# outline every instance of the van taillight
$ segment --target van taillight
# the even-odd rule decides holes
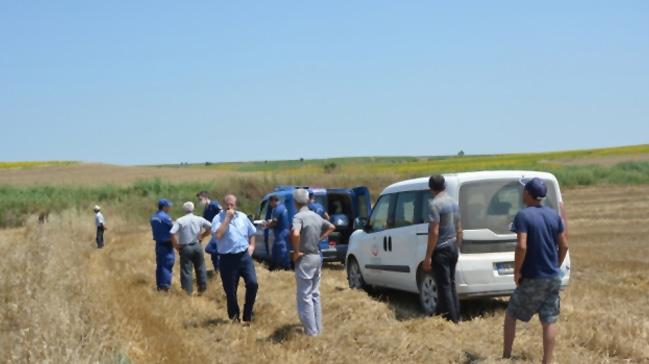
[[[564,227],[564,231],[566,235],[566,238],[568,235],[568,221],[567,214],[565,206],[563,202],[560,202],[560,215],[563,221]]]

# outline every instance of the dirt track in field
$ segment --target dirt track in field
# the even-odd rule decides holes
[[[93,248],[91,223],[70,212],[59,216],[51,216],[49,225],[41,226],[32,221],[27,228],[0,232],[0,247],[7,252],[2,270],[4,281],[0,286],[3,302],[1,308],[0,361],[5,362],[70,362],[127,362],[146,363],[195,361],[199,362],[364,363],[478,363],[541,362],[540,326],[536,320],[520,325],[512,361],[500,360],[502,323],[506,300],[462,301],[464,321],[456,327],[437,317],[423,317],[419,312],[415,296],[391,291],[371,295],[348,289],[342,266],[330,265],[324,271],[322,291],[324,307],[325,330],[323,336],[313,339],[302,336],[295,310],[293,276],[288,272],[270,272],[260,265],[257,270],[260,285],[254,325],[249,328],[227,322],[224,296],[218,279],[210,279],[207,296],[187,297],[180,290],[176,265],[173,291],[166,296],[155,292],[153,244],[147,226],[129,226],[128,222],[113,218],[114,229],[107,232],[107,247],[101,252]],[[568,207],[572,277],[570,287],[562,294],[562,310],[556,356],[559,363],[649,362],[649,190],[649,186],[601,187],[564,191],[564,198]]]

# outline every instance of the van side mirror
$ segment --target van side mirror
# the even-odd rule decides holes
[[[363,229],[363,230],[367,227],[368,221],[369,220],[365,217],[357,217],[356,219],[355,217],[353,224],[353,228],[354,230]]]

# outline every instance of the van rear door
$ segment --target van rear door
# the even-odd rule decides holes
[[[359,217],[368,219],[371,208],[370,195],[368,188],[364,186],[360,186],[352,188],[352,196],[354,208],[354,214],[353,218]]]
[[[505,178],[468,181],[461,184],[459,191],[459,200],[464,238],[461,250],[462,256],[461,262],[462,278],[468,285],[512,284],[514,252],[516,245],[516,235],[510,231],[514,217],[524,206],[522,200],[522,194],[523,186],[518,177]],[[546,180],[548,187],[548,194],[544,204],[558,211],[558,189],[554,181]]]

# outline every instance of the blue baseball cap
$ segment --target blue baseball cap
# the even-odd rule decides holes
[[[535,199],[540,200],[546,197],[547,191],[547,187],[545,183],[542,179],[536,177],[528,180],[522,180],[521,183],[524,183],[524,189]]]
[[[160,208],[167,207],[171,207],[172,205],[172,203],[168,200],[163,198],[158,201],[158,207]]]

